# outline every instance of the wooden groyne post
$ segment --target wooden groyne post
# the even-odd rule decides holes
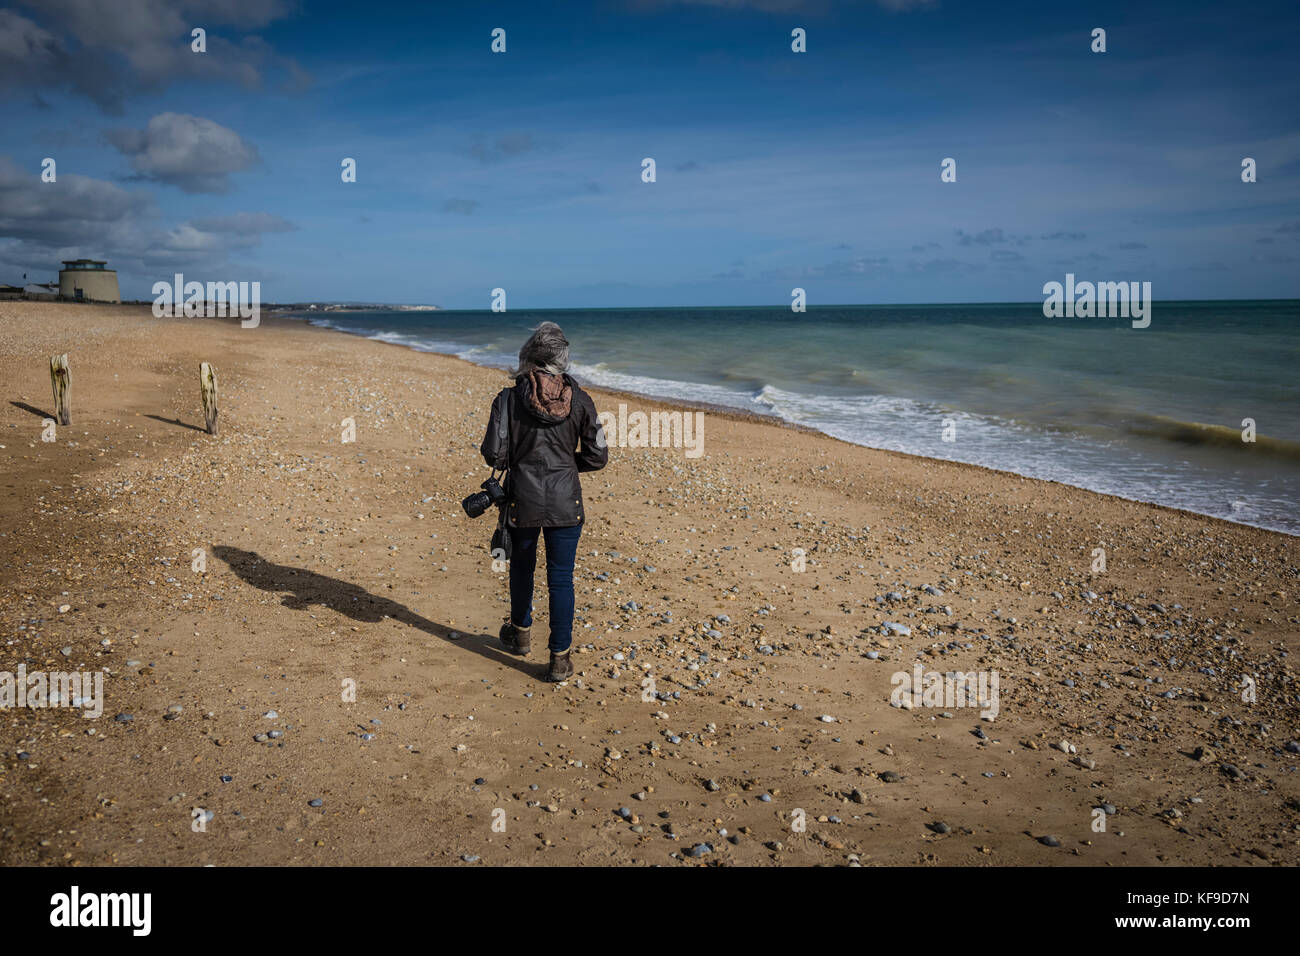
[[[50,357],[50,373],[58,423],[65,426],[70,425],[69,391],[70,375],[68,358],[67,353]]]
[[[208,362],[200,363],[201,393],[207,433],[216,436],[218,432],[218,405],[217,380],[214,367]]]

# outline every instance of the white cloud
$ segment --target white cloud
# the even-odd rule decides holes
[[[123,154],[130,157],[138,178],[177,186],[187,193],[219,193],[228,190],[228,175],[251,167],[261,162],[257,149],[232,130],[205,118],[167,112],[152,117],[144,130],[123,129],[107,131],[105,138]]]

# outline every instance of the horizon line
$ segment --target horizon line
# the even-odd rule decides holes
[[[788,309],[789,303],[758,305],[627,305],[511,307],[501,312],[583,311],[632,311],[650,309]],[[942,302],[904,302],[832,303],[806,306],[806,311],[843,308],[989,306],[1042,306],[1042,300],[979,300],[959,301],[955,300]],[[301,305],[324,304],[353,306],[402,307],[448,312],[493,312],[492,308],[457,308],[440,306],[429,303],[399,302],[373,302],[335,299],[331,300],[307,300],[303,302],[269,302],[261,304],[265,308],[289,308]],[[1281,303],[1300,302],[1300,296],[1291,297],[1241,298],[1155,299],[1151,301],[1172,304],[1215,302],[1227,303],[1268,302]],[[131,300],[143,302],[152,300]]]

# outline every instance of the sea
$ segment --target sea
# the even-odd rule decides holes
[[[502,369],[511,367],[529,330],[546,319],[561,324],[571,343],[571,372],[579,382],[664,399],[734,408],[807,426],[856,445],[973,464],[1300,535],[1300,300],[1154,302],[1147,328],[1134,328],[1127,318],[1045,318],[1041,303],[811,307],[799,314],[787,307],[470,311],[397,309],[296,313],[317,325]]]

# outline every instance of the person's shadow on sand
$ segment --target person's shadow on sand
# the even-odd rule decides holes
[[[261,590],[278,593],[289,592],[282,600],[283,607],[301,610],[317,605],[334,610],[356,621],[376,624],[386,617],[428,633],[498,663],[505,664],[532,676],[538,676],[536,664],[508,653],[490,644],[497,639],[487,634],[469,634],[430,620],[393,600],[374,595],[355,584],[307,570],[269,562],[254,552],[228,546],[216,545],[213,549],[214,554],[228,565],[243,581]]]

